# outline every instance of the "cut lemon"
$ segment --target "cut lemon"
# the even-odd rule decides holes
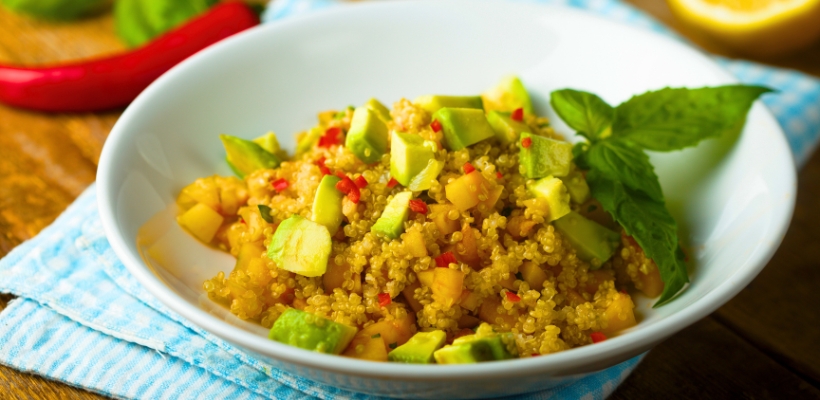
[[[734,49],[747,54],[761,56],[773,56],[787,53],[809,45],[820,36],[820,0],[667,0],[672,11],[685,23]]]

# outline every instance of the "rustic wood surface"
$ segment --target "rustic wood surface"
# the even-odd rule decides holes
[[[820,210],[816,203],[820,195],[820,156],[815,156],[799,175],[797,207],[793,222],[783,245],[763,272],[733,300],[717,311],[658,346],[613,395],[614,399],[661,398],[820,398],[820,310],[817,293],[820,281]],[[47,225],[94,180],[96,166],[103,143],[119,112],[90,114],[48,115],[23,111],[0,105],[0,257]],[[112,18],[106,14],[79,22],[67,23],[48,23],[14,15],[0,9],[0,62],[33,65],[112,53],[124,49],[113,33]],[[102,396],[0,365],[0,399],[61,399],[65,398],[96,399]],[[674,28],[708,51],[730,56],[735,54],[682,26],[674,20],[664,2],[659,0],[628,0]],[[766,62],[820,76],[820,48],[819,44],[797,54]],[[8,295],[0,295],[0,311],[13,298]]]

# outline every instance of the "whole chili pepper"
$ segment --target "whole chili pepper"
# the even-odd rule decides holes
[[[133,51],[109,57],[41,67],[23,67],[0,65],[0,102],[17,107],[53,112],[85,112],[105,110],[125,106],[153,81],[173,66],[202,49],[232,35],[257,25],[259,20],[255,13],[242,2],[227,2],[215,6],[206,13],[167,33],[144,46]]]

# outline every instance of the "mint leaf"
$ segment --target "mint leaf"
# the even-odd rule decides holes
[[[610,180],[618,181],[633,190],[640,191],[651,199],[664,205],[663,194],[657,177],[647,155],[639,148],[623,140],[604,140],[591,146],[585,158],[586,164],[594,171]]]
[[[688,281],[688,275],[683,259],[683,253],[679,247],[677,233],[677,224],[666,208],[663,202],[648,197],[644,192],[632,189],[618,179],[613,179],[594,167],[586,174],[591,193],[622,227],[628,235],[632,236],[644,251],[657,265],[665,288],[654,307],[662,305],[672,299],[684,286]]]
[[[590,93],[571,89],[564,89],[551,92],[551,104],[553,108],[565,123],[592,142],[602,139],[609,135],[608,129],[612,126],[615,110],[598,96]]]
[[[635,96],[615,108],[615,116],[612,128],[612,137],[628,139],[644,149],[658,151],[671,151],[693,146],[705,139],[718,137],[728,131],[741,128],[752,104],[759,96],[773,90],[762,86],[729,85],[717,87],[708,87],[696,89],[678,88],[667,88]]]

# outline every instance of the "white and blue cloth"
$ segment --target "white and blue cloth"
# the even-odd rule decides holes
[[[108,396],[128,399],[185,398],[278,399],[366,399],[370,396],[345,391],[306,380],[277,369],[200,329],[166,308],[137,283],[114,254],[102,230],[93,186],[87,190],[51,225],[33,239],[22,244],[0,261],[0,291],[18,296],[0,315],[0,363],[24,371],[41,375]],[[798,166],[802,166],[816,147],[820,133],[820,82],[803,74],[741,61],[717,59],[743,83],[763,84],[778,89],[778,94],[765,96],[763,100],[773,112],[785,130]],[[612,393],[640,362],[638,357],[565,386],[517,397],[524,399],[569,398],[602,399]],[[642,13],[616,0],[542,0],[543,3],[558,3],[580,8],[653,30],[668,33],[667,29]],[[270,21],[339,3],[331,0],[276,0],[266,13],[263,20]]]

